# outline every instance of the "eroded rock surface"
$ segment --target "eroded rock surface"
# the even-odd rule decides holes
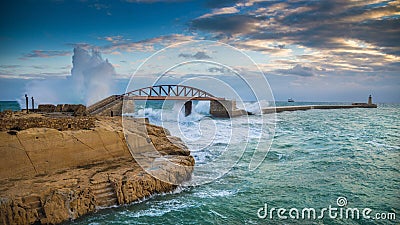
[[[158,173],[166,173],[173,183],[166,182],[148,174],[133,158],[127,147],[122,129],[120,118],[97,117],[96,128],[89,130],[62,131],[46,128],[33,128],[12,133],[0,132],[0,197],[0,224],[31,224],[35,223],[54,224],[79,217],[107,206],[125,204],[133,202],[156,193],[170,192],[176,188],[176,184],[190,178],[194,164],[194,160],[186,146],[177,138],[171,137],[163,128],[148,124],[142,120],[132,120],[130,125],[139,129],[130,130],[130,146],[139,149],[145,149],[151,146],[156,149],[161,157],[171,162],[168,168],[162,168]]]

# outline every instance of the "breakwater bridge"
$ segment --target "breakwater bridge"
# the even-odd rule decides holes
[[[191,115],[192,109],[192,101],[210,101],[210,114],[216,117],[230,117],[248,114],[245,110],[236,109],[236,102],[233,100],[228,100],[224,98],[217,97],[203,90],[193,87],[182,85],[157,85],[155,86],[145,87],[119,95],[112,95],[86,108],[88,113],[94,115],[121,115],[122,111],[123,101],[125,101],[126,106],[129,107],[128,112],[132,111],[133,112],[135,100],[144,100],[148,101],[155,100],[160,100],[164,101],[168,100],[185,101],[184,108],[185,106],[185,116]]]
[[[192,101],[210,101],[210,115],[217,117],[223,117],[225,118],[251,114],[251,113],[236,107],[236,101],[223,98],[217,97],[203,90],[193,87],[182,85],[157,85],[155,86],[145,87],[119,95],[113,95],[97,102],[87,108],[87,112],[93,115],[114,116],[118,116],[122,115],[123,102],[125,101],[126,112],[134,112],[134,100],[160,100],[164,101],[168,100],[185,101],[184,105],[185,109],[185,116],[191,115],[192,109]],[[318,105],[296,106],[271,107],[263,108],[261,113],[271,113],[287,111],[318,109],[335,109],[358,108],[375,108],[378,106],[372,103],[372,98],[370,95],[367,103],[354,103],[351,105]]]

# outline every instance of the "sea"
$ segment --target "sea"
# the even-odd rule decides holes
[[[198,185],[182,185],[170,193],[157,194],[128,205],[106,208],[64,224],[257,224],[400,224],[400,104],[378,104],[378,108],[367,108],[316,110],[285,112],[276,114],[274,132],[263,135],[260,126],[271,127],[270,121],[259,114],[228,119],[214,118],[208,116],[209,102],[194,102],[194,112],[187,117],[181,116],[181,104],[156,102],[143,104],[137,103],[134,117],[148,117],[151,123],[164,126],[187,143],[196,161],[196,166],[206,165],[219,160],[221,155],[227,152],[228,161],[223,161],[227,168],[216,167],[224,171],[213,179]],[[264,160],[256,169],[249,169],[249,164],[257,148],[269,148]],[[276,106],[293,105],[348,104],[343,103],[276,102]],[[236,136],[232,131],[236,126],[238,132]],[[229,161],[230,154],[233,159]]]
[[[0,101],[0,112],[2,112],[6,110],[16,111],[20,111],[21,109],[21,108],[18,102],[16,101]]]

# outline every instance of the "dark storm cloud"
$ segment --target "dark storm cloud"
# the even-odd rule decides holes
[[[330,0],[332,1],[310,2],[304,2],[303,5],[312,9],[312,11],[297,12],[281,17],[275,18],[281,25],[301,29],[300,31],[296,31],[282,32],[275,33],[275,36],[265,33],[258,35],[254,35],[256,38],[265,39],[280,37],[287,38],[295,43],[304,45],[309,47],[326,48],[336,48],[341,46],[341,43],[333,42],[334,38],[349,38],[360,39],[370,43],[385,47],[392,47],[397,46],[400,38],[400,21],[398,17],[380,19],[376,19],[377,15],[381,15],[395,13],[397,9],[393,6],[386,6],[371,8],[368,4],[356,6],[352,5],[350,1]],[[296,10],[288,6],[289,9]]]
[[[376,3],[373,1],[363,1],[355,2],[344,0],[328,0],[324,1],[297,1],[293,2],[281,1],[273,1],[257,2],[246,5],[236,6],[241,11],[235,14],[213,15],[204,18],[200,17],[192,21],[192,28],[219,33],[241,34],[240,39],[265,40],[284,40],[288,42],[314,48],[328,49],[344,47],[343,43],[337,41],[338,38],[347,39],[358,39],[381,47],[385,47],[384,52],[399,55],[398,40],[400,40],[400,17],[398,14],[400,7],[396,1]],[[239,2],[233,1],[231,6]]]
[[[394,19],[380,20],[370,21],[366,22],[353,29],[353,32],[355,32],[359,38],[369,42],[373,43],[382,47],[387,47],[389,48],[383,51],[387,52],[387,53],[400,55],[400,47],[399,43],[400,37],[400,18]]]
[[[284,75],[294,75],[306,77],[311,77],[316,75],[316,70],[313,68],[299,65],[299,63],[292,68],[290,69],[281,69],[275,70],[276,73]]]

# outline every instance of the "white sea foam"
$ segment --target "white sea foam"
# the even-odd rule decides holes
[[[195,196],[201,198],[211,198],[224,197],[233,196],[238,192],[234,190],[221,190],[217,191],[215,190],[213,191],[207,191],[197,192],[193,194]]]
[[[224,174],[240,157],[246,149],[255,149],[257,145],[248,145],[248,143],[268,143],[269,133],[265,130],[263,117],[261,115],[236,117],[222,119],[209,117],[210,106],[209,102],[194,102],[192,113],[185,117],[184,112],[184,101],[180,102],[176,102],[172,105],[164,104],[162,109],[144,108],[137,110],[136,116],[149,118],[150,122],[163,127],[169,130],[172,136],[180,137],[184,143],[190,150],[192,155],[196,161],[195,169],[192,177],[195,184],[202,179],[210,180],[218,177]]]
[[[167,213],[174,211],[178,211],[183,209],[185,208],[192,207],[196,205],[195,202],[181,202],[180,200],[176,199],[169,199],[171,200],[167,200],[152,202],[150,207],[145,210],[140,210],[133,213],[130,211],[124,211],[119,214],[132,218],[137,218],[145,216],[153,217],[157,217],[162,216]]]

